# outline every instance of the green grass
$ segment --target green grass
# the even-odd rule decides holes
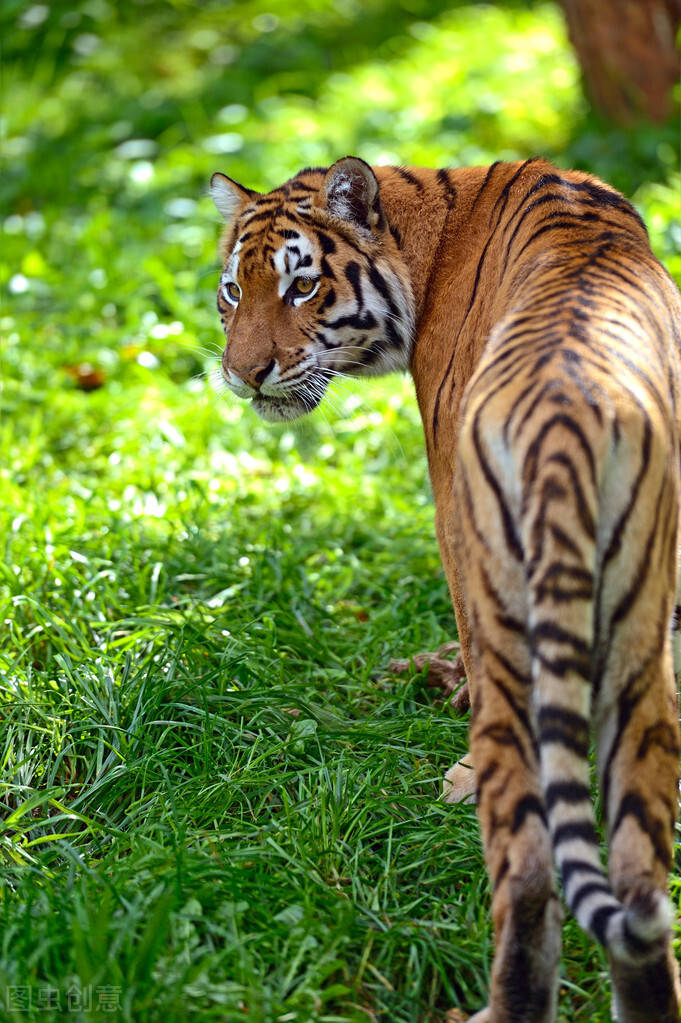
[[[484,1003],[491,956],[489,898],[474,811],[438,801],[441,774],[466,749],[466,722],[453,718],[417,676],[404,681],[386,673],[387,660],[439,644],[453,635],[453,618],[437,552],[419,418],[407,380],[377,381],[338,390],[329,406],[295,428],[269,426],[211,392],[207,379],[221,346],[215,309],[217,219],[205,193],[208,175],[218,167],[252,187],[271,187],[304,164],[328,162],[347,152],[408,163],[461,164],[543,152],[562,163],[588,167],[629,192],[648,221],[655,250],[681,280],[681,207],[675,125],[621,133],[599,123],[584,103],[558,11],[550,3],[481,5],[422,0],[387,3],[256,2],[23,4],[3,4],[3,140],[0,346],[0,757],[0,1020],[98,1021],[435,1021],[453,1004],[473,1010]],[[593,945],[569,922],[565,929],[562,1007],[564,1023],[609,1020],[604,961]],[[77,386],[73,368],[90,362],[104,385],[88,393]]]

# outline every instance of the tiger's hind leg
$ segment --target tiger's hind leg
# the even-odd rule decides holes
[[[489,1006],[473,1019],[498,1023],[551,1023],[555,1020],[561,940],[562,913],[556,887],[551,844],[541,786],[538,748],[532,705],[531,656],[525,621],[526,584],[523,564],[514,556],[492,558],[477,544],[473,517],[461,516],[461,563],[465,563],[466,590],[470,598],[472,705],[470,744],[477,780],[477,804],[487,868],[491,884],[495,947]],[[503,537],[494,538],[494,518],[487,521],[492,545],[503,551]],[[461,472],[460,486],[482,474]]]
[[[601,634],[608,636],[608,645],[596,672],[594,708],[596,719],[599,779],[608,832],[610,882],[615,896],[625,904],[638,905],[651,918],[657,905],[664,920],[667,880],[672,866],[675,824],[678,810],[679,749],[679,711],[672,652],[672,623],[677,577],[678,515],[678,479],[668,471],[669,460],[651,446],[645,490],[632,513],[631,534],[642,546],[605,559],[601,608],[612,608],[610,621],[600,623]],[[622,951],[611,947],[609,954],[616,1018],[622,1023],[679,1023],[679,970],[668,933],[652,946],[647,960],[634,965]]]
[[[615,894],[623,903],[662,898],[666,890],[667,877],[672,864],[674,827],[677,812],[679,739],[678,713],[671,657],[669,650],[650,659],[643,668],[633,672],[601,727],[606,757],[600,769],[610,837],[610,880]],[[678,966],[668,936],[661,942],[657,955],[642,965],[633,965],[613,955],[609,956],[616,1018],[619,1023],[678,1023],[680,999]]]
[[[517,689],[517,680],[508,677],[501,663],[489,663],[476,678],[476,697],[474,701],[471,747],[478,775],[478,807],[487,867],[493,889],[492,909],[495,937],[495,947],[489,1007],[473,1019],[497,1023],[554,1023],[556,1009],[562,914],[555,883],[550,839],[539,781],[539,770],[534,743],[527,724],[529,716]],[[483,659],[490,662],[495,658],[491,651]]]

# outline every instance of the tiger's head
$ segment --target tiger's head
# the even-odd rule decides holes
[[[250,400],[260,417],[272,421],[290,420],[307,413],[319,404],[331,379],[337,374],[370,375],[408,368],[414,317],[414,305],[409,275],[381,205],[378,181],[371,167],[358,158],[345,157],[328,169],[305,170],[266,195],[251,191],[218,172],[211,177],[210,196],[227,223],[222,240],[223,266],[216,300],[226,338],[221,367],[227,385],[238,396]]]

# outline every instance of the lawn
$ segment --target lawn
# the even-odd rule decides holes
[[[216,312],[218,218],[206,195],[207,179],[218,168],[254,188],[272,187],[305,164],[323,164],[352,151],[373,162],[458,166],[543,153],[563,165],[586,167],[624,189],[646,218],[655,250],[681,283],[681,191],[677,125],[616,131],[588,110],[558,10],[552,3],[352,0],[159,2],[94,0],[34,4],[5,0],[1,11],[4,169],[0,181],[0,619],[0,1020],[163,1023],[191,1021],[435,1023],[451,1005],[473,1010],[484,1004],[492,952],[488,889],[474,809],[439,801],[441,774],[466,748],[466,728],[415,674],[405,680],[387,672],[388,659],[437,646],[455,633],[438,555],[419,417],[407,378],[339,385],[324,408],[295,426],[268,426],[211,386],[222,342]],[[570,921],[565,927],[561,1001],[562,1023],[607,1023],[609,998],[603,955]]]

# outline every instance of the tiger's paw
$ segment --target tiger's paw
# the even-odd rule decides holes
[[[450,704],[455,711],[462,712],[469,708],[470,702],[468,685],[458,642],[448,642],[440,647],[436,653],[428,652],[417,654],[408,659],[394,659],[389,662],[388,669],[397,674],[403,674],[411,670],[422,671],[427,668],[426,685],[440,689],[449,700]],[[452,659],[447,659],[447,655],[456,651],[456,656]]]
[[[445,803],[476,803],[476,776],[470,753],[468,754],[451,767],[444,775],[442,798]]]

